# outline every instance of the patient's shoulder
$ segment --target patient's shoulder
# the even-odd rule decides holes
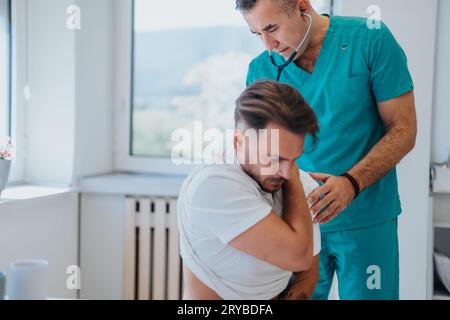
[[[187,194],[190,203],[194,205],[206,202],[220,202],[220,199],[228,198],[232,198],[239,194],[242,195],[250,193],[256,193],[257,189],[254,181],[244,173],[243,173],[241,168],[235,165],[209,165],[201,168],[191,176],[189,182],[185,187]]]
[[[300,179],[303,185],[303,186],[305,193],[305,194],[309,194],[311,192],[319,186],[318,182],[311,177],[308,173],[302,170],[299,170],[300,174]]]

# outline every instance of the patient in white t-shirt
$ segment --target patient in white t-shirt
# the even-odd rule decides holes
[[[234,137],[235,163],[207,165],[194,171],[184,182],[178,199],[178,220],[180,235],[180,249],[184,267],[184,299],[274,299],[278,298],[291,299],[309,298],[312,294],[318,277],[318,254],[320,250],[320,233],[318,225],[313,226],[306,195],[313,191],[318,185],[308,174],[298,169],[296,160],[303,152],[306,135],[315,138],[318,126],[315,114],[299,93],[291,86],[270,81],[261,81],[249,86],[237,100],[235,112],[236,127]]]

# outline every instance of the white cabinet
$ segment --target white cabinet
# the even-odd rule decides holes
[[[81,281],[81,299],[101,299],[110,300],[123,299],[124,252],[123,248],[124,244],[124,232],[125,196],[121,195],[93,194],[81,194],[81,215],[80,246],[80,261],[82,274]]]
[[[450,193],[433,193],[433,244],[431,254],[436,250],[449,257],[450,257]],[[436,271],[434,267],[434,259],[431,259],[431,267],[432,273],[430,281],[431,283],[431,298],[437,300],[450,300],[450,294],[436,279]]]
[[[59,193],[57,189],[38,186],[24,186],[10,189],[4,193],[4,198],[12,199],[17,193],[18,199],[0,202],[0,270],[8,272],[9,263],[20,260],[37,259],[47,260],[49,264],[49,287],[48,293],[50,297],[73,299],[77,297],[77,290],[72,290],[66,286],[69,273],[66,273],[69,267],[78,265],[78,197],[76,193],[62,189]]]

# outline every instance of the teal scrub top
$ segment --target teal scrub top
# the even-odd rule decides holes
[[[379,29],[369,29],[366,18],[330,16],[330,24],[312,74],[305,71],[292,62],[283,72],[280,81],[291,85],[301,93],[317,115],[320,128],[317,141],[314,145],[310,136],[305,139],[305,151],[297,162],[300,168],[305,171],[326,173],[338,175],[348,171],[369,153],[370,149],[385,135],[386,129],[377,109],[377,103],[390,100],[413,90],[413,82],[407,64],[407,59],[402,49],[385,24],[381,22]],[[325,232],[338,231],[369,226],[384,222],[400,215],[401,211],[396,171],[394,167],[386,176],[365,190],[342,212],[333,220],[321,226],[321,231]],[[261,79],[276,79],[277,71],[271,63],[267,50],[250,63],[247,79],[247,85]],[[286,61],[274,52],[274,58],[279,65]]]

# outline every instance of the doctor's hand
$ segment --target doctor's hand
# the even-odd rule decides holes
[[[324,184],[316,189],[308,195],[307,199],[310,206],[310,210],[315,217],[312,223],[317,223],[324,224],[329,222],[341,213],[352,201],[355,195],[355,191],[352,184],[347,178],[339,176],[334,176],[329,174],[317,173],[309,173],[313,179],[323,182]]]

